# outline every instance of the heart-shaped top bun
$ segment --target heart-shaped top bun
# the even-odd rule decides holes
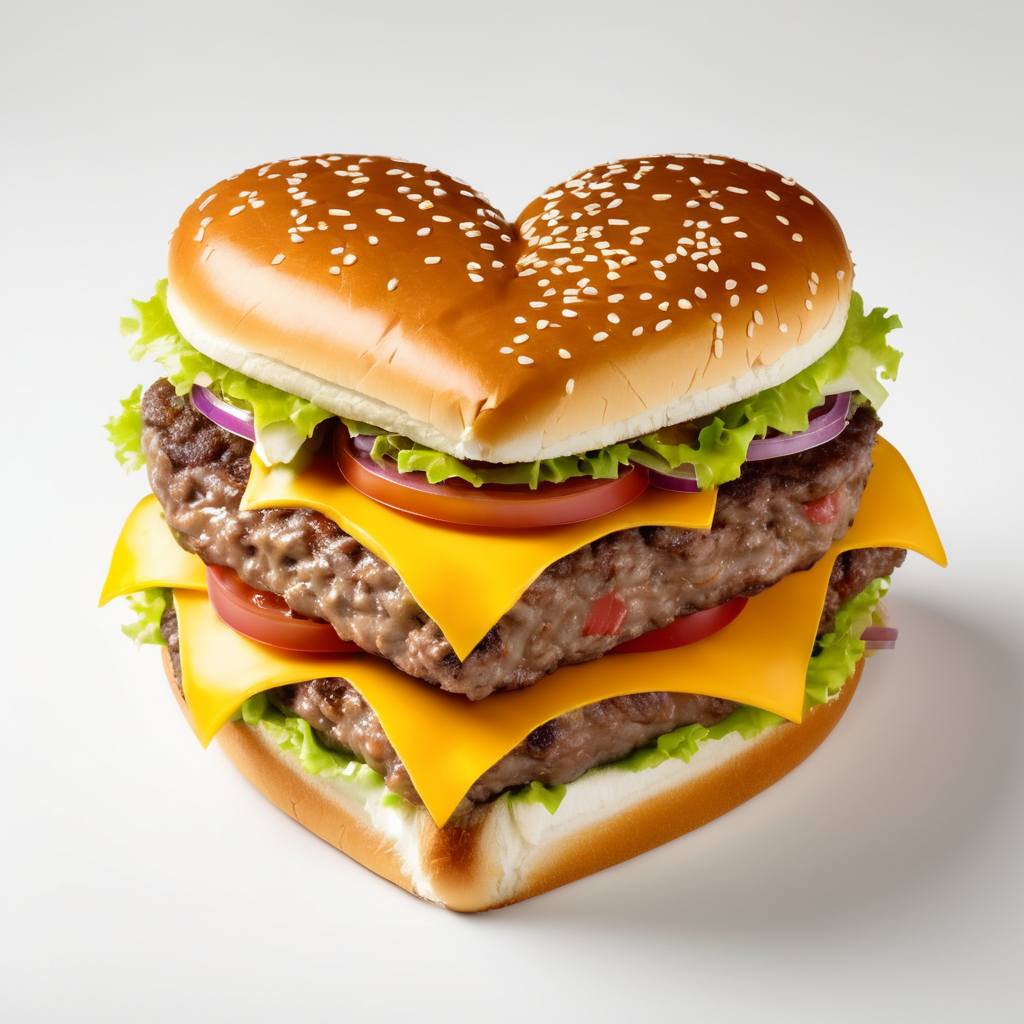
[[[438,170],[394,158],[334,154],[265,164],[224,180],[200,196],[184,214],[170,246],[168,303],[181,333],[199,350],[252,377],[304,397],[335,413],[377,424],[462,458],[511,463],[582,452],[692,419],[787,379],[818,358],[837,341],[846,320],[853,268],[840,227],[826,208],[792,180],[754,164],[714,156],[666,155],[612,162],[587,169],[535,199],[512,225],[477,191]]]

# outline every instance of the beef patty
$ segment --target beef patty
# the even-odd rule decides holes
[[[239,510],[248,475],[251,444],[216,427],[161,379],[146,392],[142,405],[144,449],[150,483],[179,542],[207,562],[231,567],[248,585],[279,594],[300,615],[328,620],[342,637],[386,658],[408,674],[477,700],[497,691],[530,685],[561,666],[592,660],[618,644],[687,614],[716,606],[736,596],[753,596],[792,572],[810,568],[851,525],[867,478],[878,421],[869,409],[859,409],[842,434],[829,443],[792,456],[745,464],[740,478],[721,487],[711,530],[650,527],[620,531],[590,544],[550,565],[463,661],[457,657],[436,623],[419,606],[395,570],[318,512],[303,509]],[[584,636],[584,625],[593,602],[613,591],[628,611],[624,622],[615,636]],[[833,493],[839,513],[829,523],[816,522],[806,514],[806,504]],[[902,561],[902,550],[877,549],[888,568],[873,575],[885,574]],[[826,630],[838,604],[831,591],[822,620]],[[846,559],[852,573],[860,574],[859,561]]]

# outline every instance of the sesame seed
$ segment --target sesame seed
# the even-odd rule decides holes
[[[632,330],[632,336],[637,337],[643,334],[644,327],[640,326]]]
[[[353,264],[357,261],[357,256],[351,253],[344,256],[342,261],[343,265],[349,266]]]
[[[837,271],[836,276],[837,280],[841,280],[844,278],[845,274],[844,270],[841,270]]]
[[[711,313],[711,319],[716,323],[720,323],[722,318],[720,313],[716,312]]]
[[[753,320],[758,326],[763,325],[764,320],[762,315],[759,310],[754,310],[753,315]]]
[[[549,321],[545,319],[539,319],[536,323],[536,327],[541,330],[543,330],[547,328],[549,324]]]
[[[379,238],[373,235],[369,235],[368,240],[369,244],[373,245],[377,245],[379,242]]]
[[[639,298],[644,301],[652,299],[653,297],[652,293],[648,292],[645,292],[640,294]]]
[[[397,287],[399,283],[399,279],[393,278],[388,281],[387,288],[388,291],[394,291]]]
[[[336,275],[340,274],[340,266],[333,266],[329,268],[329,274]]]
[[[441,258],[437,256],[432,256],[424,258],[424,263],[430,265],[437,264],[441,262]]]
[[[790,225],[790,221],[785,217],[781,215],[776,215],[776,219],[781,223],[786,226]]]
[[[469,273],[468,275],[471,281],[475,283],[479,283],[483,282],[484,278],[480,275],[476,273]]]
[[[665,319],[658,322],[655,327],[655,331],[659,332],[671,325],[672,321],[669,319]]]
[[[562,316],[569,318],[575,318],[579,316],[578,311],[563,308],[561,312]]]
[[[430,235],[432,230],[430,227],[425,227],[417,230],[417,235],[423,237]]]
[[[517,360],[520,365],[529,365],[533,364],[534,360],[530,357],[523,355],[519,355]]]
[[[768,197],[774,201],[780,201],[780,197],[774,192],[766,189],[765,193]]]
[[[736,231],[733,235],[738,238],[747,238],[748,236],[746,232]]]
[[[721,337],[716,337],[714,344],[714,353],[717,358],[721,358],[723,353],[723,342]]]
[[[510,354],[515,350],[511,347],[507,346],[502,346],[499,351],[503,354]]]
[[[285,254],[278,254],[272,259],[271,264],[276,266],[283,262],[285,258]]]
[[[669,200],[672,198],[671,194],[654,194],[651,198],[655,201],[664,201]]]
[[[357,189],[346,192],[349,197],[356,197],[364,193],[364,189]]]
[[[574,379],[570,378],[566,383],[565,390],[567,395],[571,395],[574,390],[575,383]]]
[[[609,226],[628,226],[629,222],[628,220],[611,218],[608,221]]]
[[[754,329],[754,323],[752,320],[748,322],[746,332],[748,337],[752,338]]]
[[[692,304],[688,299],[683,298],[678,300],[677,305],[682,309],[692,309]]]
[[[737,216],[727,216],[722,218],[721,219],[721,223],[725,224],[737,222],[740,218]]]
[[[342,226],[347,231],[356,230],[358,225],[355,223],[347,223]]]
[[[229,216],[234,216],[240,213],[245,209],[245,204],[232,208],[229,212]]]
[[[518,344],[525,342],[529,339],[529,334],[521,334],[514,337],[514,342]]]
[[[814,200],[810,197],[806,195],[801,195],[800,200],[810,205],[814,205]]]
[[[699,207],[700,203],[695,200],[691,200],[686,203],[687,208],[694,208]]]
[[[618,315],[614,313],[609,313],[607,316],[608,321],[617,324],[621,321]]]
[[[759,294],[764,294],[768,289],[767,285],[764,284],[759,286],[755,291]]]
[[[738,305],[740,300],[738,295],[734,293],[730,298],[730,306],[734,307]]]
[[[558,355],[563,359],[571,359],[571,353],[567,350],[561,347],[558,351]]]
[[[763,272],[766,271],[766,266],[758,262],[753,262],[749,265],[751,265],[752,269]]]
[[[748,194],[748,190],[735,186],[727,186],[725,190],[738,194]]]
[[[780,322],[779,327],[779,331],[783,333],[788,333],[788,326],[785,322]]]
[[[290,236],[290,240],[294,243],[300,243],[304,241],[303,237],[301,235],[292,233]]]
[[[804,237],[799,233],[794,233],[792,236],[792,240],[796,242],[802,242]]]
[[[695,287],[694,292],[697,297],[701,299],[707,299],[707,294],[704,289],[698,286],[699,287]]]

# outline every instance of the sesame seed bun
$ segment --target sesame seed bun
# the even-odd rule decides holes
[[[852,264],[841,230],[825,206],[792,180],[755,164],[724,158],[673,154],[613,162],[585,170],[534,200],[511,224],[480,193],[436,169],[387,157],[330,155],[265,164],[218,183],[186,209],[170,245],[168,303],[179,330],[197,349],[250,376],[301,396],[335,413],[371,422],[461,458],[513,463],[589,450],[692,419],[790,378],[835,344],[845,323],[852,285]]]

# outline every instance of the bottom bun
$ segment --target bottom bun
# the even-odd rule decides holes
[[[425,809],[389,795],[379,777],[368,772],[336,779],[307,774],[295,756],[282,750],[261,727],[234,721],[224,726],[217,739],[230,760],[269,800],[315,834],[372,871],[420,897],[452,910],[471,912],[497,908],[535,896],[638,855],[709,822],[761,792],[800,764],[829,734],[850,704],[864,661],[836,697],[807,711],[801,724],[785,722],[745,741],[736,733],[705,742],[688,763],[673,759],[637,772],[610,766],[593,770],[567,786],[561,805],[553,816],[542,804],[498,797],[455,825],[439,829]],[[165,648],[163,663],[185,717],[190,719]]]

